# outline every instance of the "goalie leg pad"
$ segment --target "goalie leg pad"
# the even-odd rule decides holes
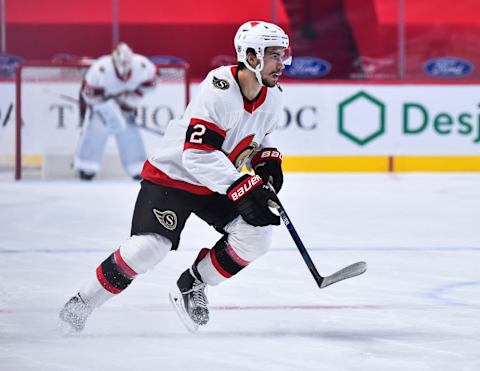
[[[126,171],[130,176],[134,176],[140,174],[147,156],[145,147],[139,129],[133,120],[129,118],[129,123],[124,130],[116,132],[115,136],[122,165]]]
[[[93,106],[93,110],[94,114],[98,116],[102,122],[104,126],[110,130],[114,133],[121,130],[125,129],[127,125],[126,121],[118,104],[113,99],[109,99],[105,101],[97,104]]]
[[[80,136],[74,159],[74,169],[93,173],[97,173],[100,168],[100,164],[106,145],[109,135],[109,131],[104,126],[96,115],[89,117],[84,120],[84,127]]]

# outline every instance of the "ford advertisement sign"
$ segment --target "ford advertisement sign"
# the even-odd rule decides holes
[[[16,67],[23,62],[23,58],[15,55],[5,54],[0,54],[0,76],[9,77],[14,76],[16,71]]]
[[[285,74],[290,77],[306,79],[313,79],[325,76],[331,71],[331,64],[327,61],[316,57],[302,56],[300,57],[294,57],[291,65],[285,67]]]
[[[463,77],[468,75],[473,72],[474,68],[473,64],[467,60],[461,58],[451,57],[441,57],[428,60],[423,67],[425,72],[430,75],[435,77],[442,78],[452,78]]]
[[[153,56],[149,56],[148,58],[152,63],[159,64],[164,64],[187,65],[189,64],[185,60],[181,58],[176,56],[164,55],[157,55]]]

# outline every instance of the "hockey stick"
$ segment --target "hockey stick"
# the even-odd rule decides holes
[[[277,209],[284,224],[288,230],[294,242],[302,257],[320,289],[324,288],[337,282],[363,274],[367,269],[367,264],[364,262],[358,262],[350,265],[328,276],[322,276],[317,270],[310,256],[291,221],[282,205],[273,201],[271,206]],[[271,188],[273,192],[273,187],[269,184]]]
[[[45,88],[44,90],[49,94],[51,94],[59,97],[67,101],[75,104],[79,104],[79,100],[76,98],[64,94],[51,91]],[[147,131],[147,132],[162,136],[164,135],[164,132],[140,125],[137,123],[131,123],[127,121],[128,124],[138,127],[139,129]]]
[[[5,116],[5,119],[3,120],[2,127],[6,126],[11,114],[13,107],[13,103],[11,103],[8,108]]]

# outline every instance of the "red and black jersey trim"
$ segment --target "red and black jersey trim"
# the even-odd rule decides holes
[[[158,82],[158,80],[155,76],[154,78],[147,80],[143,82],[142,82],[140,86],[146,88],[152,88],[156,86]]]
[[[194,148],[192,149],[209,150],[221,150],[226,136],[226,131],[220,128],[216,124],[196,118],[192,118],[190,121],[189,126],[187,130],[185,139],[184,150]]]
[[[264,103],[266,99],[267,95],[267,87],[263,86],[258,96],[252,101],[250,101],[244,98],[244,108],[247,112],[252,113]]]
[[[98,97],[102,97],[105,95],[105,91],[104,87],[91,85],[85,80],[82,83],[82,87],[81,89],[83,93],[84,94],[89,97],[97,98]]]
[[[236,164],[238,159],[239,155],[241,155],[245,150],[250,148],[253,152],[254,146],[253,148],[252,142],[255,134],[251,134],[241,140],[232,151],[228,156],[229,160],[234,164]]]
[[[151,89],[155,87],[158,83],[158,79],[154,77],[154,78],[145,81],[140,84],[134,91],[134,92],[137,96],[142,97],[144,96],[144,92],[143,89]]]
[[[252,100],[251,101],[246,98],[242,93],[244,108],[247,112],[252,113],[257,109],[265,102],[267,95],[268,89],[266,86],[262,86],[262,87],[259,94]],[[238,67],[236,66],[232,66],[231,68],[231,72],[240,87],[240,84],[238,78]]]
[[[147,160],[144,164],[141,174],[142,178],[156,184],[158,184],[166,187],[178,189],[199,195],[210,195],[214,193],[213,191],[208,188],[204,186],[195,185],[184,181],[174,179],[169,177],[169,176],[153,165]]]
[[[143,97],[144,95],[144,94],[140,87],[138,87],[133,93],[139,97]]]
[[[129,70],[126,76],[121,76],[116,66],[113,62],[115,74],[117,78],[118,79],[124,82],[128,81],[131,78],[132,74],[132,69]]]

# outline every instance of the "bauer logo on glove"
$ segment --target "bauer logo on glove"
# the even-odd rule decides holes
[[[246,180],[239,184],[238,185],[237,187],[232,189],[228,194],[228,196],[231,200],[235,202],[242,198],[243,197],[252,190],[264,184],[260,176],[256,175],[254,176],[248,177]]]
[[[270,200],[278,204],[278,199],[273,191],[270,190],[269,186],[265,185],[259,175],[250,175],[246,174],[233,183],[227,191],[227,196],[235,203],[240,214],[247,223],[254,226],[280,225],[280,218],[269,210],[269,206]]]

